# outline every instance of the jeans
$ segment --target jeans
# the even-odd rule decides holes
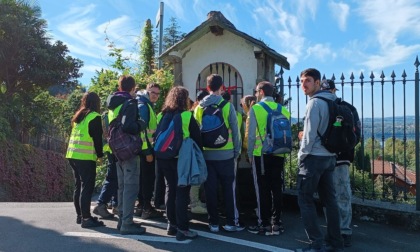
[[[223,190],[224,201],[226,209],[226,224],[231,226],[238,224],[239,214],[236,205],[236,198],[235,194],[236,182],[236,175],[234,158],[226,160],[206,160],[206,164],[208,172],[208,177],[204,184],[206,199],[207,209],[209,217],[209,224],[214,225],[219,225],[218,206],[218,201],[217,192],[219,180],[222,186]]]
[[[351,223],[352,217],[352,213],[351,196],[352,196],[350,183],[349,168],[349,163],[341,163],[335,167],[333,174],[335,191],[336,191],[336,197],[338,205],[340,216],[340,222],[341,234],[352,235]]]
[[[189,230],[188,207],[189,198],[189,194],[191,186],[184,186],[182,187],[178,186],[178,176],[177,165],[178,159],[174,158],[166,160],[162,159],[157,160],[157,165],[159,172],[163,174],[166,181],[166,195],[165,199],[166,209],[166,213],[169,225],[176,226],[180,229],[184,231]]]
[[[92,195],[94,190],[96,174],[96,162],[87,160],[68,159],[69,162],[73,170],[74,181],[75,183],[75,188],[73,196],[73,202],[78,216],[82,216],[84,219],[91,217],[90,208]]]
[[[343,240],[340,231],[340,219],[333,181],[333,173],[335,166],[336,160],[335,156],[318,156],[308,155],[299,166],[297,185],[298,191],[298,201],[304,226],[312,247],[316,249],[322,248],[324,239],[318,220],[317,212],[314,200],[314,193],[318,191],[320,199],[325,205],[327,218],[327,231],[326,240],[335,248],[343,249]]]
[[[122,225],[129,225],[133,223],[134,208],[139,188],[140,164],[139,158],[140,157],[136,156],[126,161],[118,161],[117,164],[118,190],[118,208],[119,214],[122,219]]]
[[[165,191],[166,193],[165,179],[163,173],[156,166],[155,171],[155,176],[154,195],[154,203],[155,207],[158,207],[165,204]]]
[[[117,171],[116,164],[117,160],[113,154],[107,153],[108,164],[107,165],[107,173],[105,179],[105,181],[102,187],[101,192],[98,198],[98,203],[101,204],[106,204],[112,200],[112,206],[116,207],[118,204],[118,199],[117,195],[118,185]]]

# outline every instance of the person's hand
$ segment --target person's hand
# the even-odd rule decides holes
[[[151,162],[153,162],[154,158],[153,160],[153,155],[151,154],[147,155],[146,156],[146,161],[150,163]]]

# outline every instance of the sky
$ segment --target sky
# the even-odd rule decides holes
[[[237,29],[265,42],[268,46],[285,56],[290,64],[290,70],[285,70],[284,77],[287,83],[289,76],[294,85],[301,71],[309,67],[315,67],[329,79],[334,73],[336,80],[343,74],[347,82],[352,72],[357,82],[362,72],[367,83],[372,72],[377,79],[384,71],[385,79],[389,81],[393,69],[398,80],[405,70],[408,79],[414,79],[416,56],[420,54],[420,0],[349,0],[345,1],[329,0],[239,0],[232,1],[202,0],[164,0],[164,27],[169,24],[171,16],[177,19],[181,32],[188,33],[205,21],[208,13],[213,10],[220,11]],[[112,60],[107,56],[109,51],[106,39],[115,43],[116,47],[124,49],[124,53],[135,61],[138,42],[146,20],[151,19],[154,25],[160,1],[154,0],[37,0],[38,4],[41,8],[43,18],[47,20],[49,36],[54,40],[61,40],[69,47],[70,55],[84,61],[84,66],[81,70],[83,76],[79,81],[87,87],[96,70],[109,67]],[[366,108],[367,117],[371,117],[372,111],[374,117],[381,116],[381,85],[375,85],[373,90],[374,98],[368,101],[372,94],[370,84],[366,83],[363,88],[359,84],[354,87],[354,103],[359,104],[363,100],[371,110]],[[403,93],[401,84],[395,85],[395,95],[392,96],[391,82],[386,82],[384,96],[385,104],[393,103],[396,111],[401,114],[403,110]],[[414,115],[413,102],[413,83],[407,83],[406,98],[407,110],[406,114]],[[350,99],[350,86],[346,85],[338,94],[345,93],[345,98]],[[292,88],[289,96],[296,100],[298,89]],[[394,113],[392,108],[385,106],[385,113],[388,117]],[[357,109],[366,110],[359,105]],[[304,96],[300,93],[300,100]]]

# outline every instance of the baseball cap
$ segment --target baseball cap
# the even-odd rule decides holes
[[[197,97],[196,99],[197,101],[201,101],[205,96],[209,95],[209,92],[206,90],[201,90],[197,92],[196,97]]]
[[[336,88],[334,81],[329,79],[324,79],[323,81],[322,79],[321,88],[323,90],[329,90],[336,89],[338,91],[340,90]]]

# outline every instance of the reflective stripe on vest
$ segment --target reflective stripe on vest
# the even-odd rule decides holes
[[[224,121],[229,131],[229,135],[227,144],[221,148],[211,148],[205,147],[202,149],[207,150],[230,150],[234,149],[232,137],[232,132],[230,128],[229,122],[228,120],[230,112],[230,103],[228,103],[223,107],[222,112],[224,120]],[[202,119],[204,108],[200,105],[198,106],[197,106],[194,112],[194,116],[200,126],[202,123]],[[221,100],[220,104],[223,100]]]
[[[256,156],[261,156],[262,144],[263,141],[266,135],[267,119],[268,114],[266,110],[260,105],[257,103],[251,108],[253,108],[255,116],[257,122],[256,135],[256,140],[254,146],[253,155]],[[268,102],[264,102],[273,110],[276,110],[278,105],[277,103],[270,101],[266,101]],[[290,113],[283,105],[282,107],[282,113],[286,118],[290,119]],[[284,154],[277,154],[274,156],[287,156]],[[259,130],[260,132],[257,131]]]
[[[157,118],[155,112],[154,112],[152,107],[148,104],[147,104],[149,112],[149,121],[148,126],[146,130],[146,132],[142,131],[140,133],[141,138],[143,142],[142,146],[142,150],[144,150],[148,149],[148,145],[146,141],[146,133],[149,142],[152,146],[153,142],[153,135],[156,131],[157,127]]]
[[[70,158],[80,160],[89,160],[96,161],[97,158],[92,137],[89,134],[89,123],[95,118],[101,114],[95,112],[91,112],[79,123],[75,123],[71,134],[67,151],[66,158]]]

